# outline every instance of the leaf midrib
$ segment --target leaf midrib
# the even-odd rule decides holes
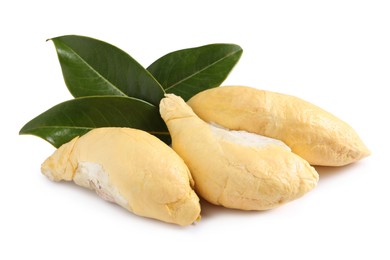
[[[87,130],[91,130],[95,128],[93,127],[79,127],[75,126],[61,125],[55,125],[51,126],[43,126],[31,128],[24,129],[24,132],[29,131],[31,131],[43,129],[56,129],[65,128],[76,129]]]
[[[118,92],[118,94],[122,95],[123,96],[128,97],[128,95],[127,95],[117,87],[111,82],[102,75],[90,65],[89,64],[88,62],[79,55],[78,54],[73,48],[64,42],[62,41],[64,45],[68,47],[76,57],[77,57],[92,71],[97,75],[105,82],[109,84],[109,86],[110,86]]]
[[[240,51],[242,50],[237,50],[227,55],[220,59],[219,59],[212,63],[200,70],[182,79],[168,87],[164,90],[166,91],[178,85],[183,82],[184,82],[189,79],[213,66],[217,63],[225,59],[226,59]]]
[[[73,129],[88,130],[92,130],[97,128],[97,127],[81,127],[69,126],[63,125],[65,126],[45,126],[33,128],[26,129],[26,130],[31,131],[43,129],[55,129],[68,128]],[[149,131],[143,130],[149,133],[155,135],[153,134],[169,135],[169,132],[150,131]],[[98,128],[102,128],[103,127],[99,127]],[[107,127],[109,127],[108,125]],[[114,125],[113,127],[115,127]]]

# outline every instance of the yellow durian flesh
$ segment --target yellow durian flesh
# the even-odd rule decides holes
[[[289,148],[280,141],[247,133],[233,132],[208,124],[195,115],[191,108],[179,97],[169,93],[160,103],[160,112],[169,129],[172,139],[172,147],[183,159],[189,168],[196,183],[195,188],[198,194],[211,203],[231,208],[247,210],[263,210],[273,208],[300,197],[315,187],[318,180],[318,174],[307,162],[291,152]]]
[[[188,103],[196,114],[207,122],[212,122],[232,130],[243,130],[283,141],[297,154],[313,165],[332,166],[342,166],[352,163],[369,155],[369,151],[353,128],[343,121],[326,111],[308,102],[293,96],[241,86],[225,86],[204,91],[199,93],[191,98]]]
[[[155,137],[143,131],[129,128],[97,128],[82,136],[76,138],[62,146],[42,164],[42,172],[51,179],[57,181],[65,180],[69,181],[73,180],[78,185],[95,190],[99,196],[106,200],[114,202],[138,215],[143,216],[181,225],[188,225],[200,218],[200,209],[199,198],[192,189],[193,180],[187,167],[179,156],[168,146]]]

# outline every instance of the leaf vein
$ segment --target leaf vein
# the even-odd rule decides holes
[[[184,78],[173,84],[165,89],[165,91],[167,91],[172,88],[189,79],[202,72],[206,70],[223,60],[226,59],[240,51],[242,50],[237,50],[217,60],[212,63],[211,63],[207,66],[196,72]]]
[[[84,64],[100,78],[115,90],[119,94],[124,96],[128,96],[127,95],[111,82],[102,75],[95,69],[86,61],[72,48],[68,45],[66,45],[74,55],[80,59]]]
[[[42,126],[30,128],[26,129],[26,131],[32,131],[40,129],[53,129],[51,128],[58,129],[56,128],[60,129],[62,128],[77,129],[91,130],[95,128],[91,127],[86,127],[70,126],[64,126],[58,125],[60,126],[56,126],[52,125],[54,126]]]

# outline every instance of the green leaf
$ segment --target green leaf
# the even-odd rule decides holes
[[[114,96],[101,96],[97,97],[88,97],[78,98],[58,104],[30,121],[21,129],[19,134],[30,134],[35,135],[44,139],[52,144],[57,148],[77,136],[80,136],[95,128],[104,127],[128,127],[140,129],[148,132],[156,136],[167,143],[170,143],[170,137],[168,131],[164,122],[161,118],[157,107],[147,102],[134,98]]]
[[[66,85],[74,97],[109,95],[126,96],[133,97],[145,100],[157,106],[164,94],[164,90],[157,80],[144,68],[135,60],[125,52],[114,46],[99,40],[82,36],[68,35],[51,39],[55,45]]]
[[[187,100],[197,93],[207,89],[219,86],[226,78],[240,58],[243,51],[240,46],[233,44],[212,44],[204,46],[176,51],[168,54],[160,58],[148,67],[147,69],[161,84],[167,93],[173,93],[180,96],[184,99]]]

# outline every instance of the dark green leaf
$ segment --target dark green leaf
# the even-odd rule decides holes
[[[207,89],[219,86],[226,78],[241,56],[242,50],[240,46],[232,44],[212,44],[194,48],[181,50],[170,53],[162,57],[156,61],[147,68],[163,87],[167,93],[173,93],[179,95],[184,99],[187,100],[197,93]]]
[[[170,137],[165,124],[161,118],[157,107],[147,102],[135,98],[112,96],[101,96],[99,97],[87,97],[79,98],[61,103],[53,107],[30,121],[20,130],[20,134],[30,134],[38,136],[58,147],[76,137],[82,135],[95,128],[102,127],[129,127],[143,130],[155,135],[167,143],[170,143]]]
[[[74,97],[109,95],[128,96],[145,100],[157,106],[164,94],[163,88],[152,75],[128,54],[116,47],[102,41],[82,36],[68,35],[51,39],[55,45],[65,81],[68,88]]]

